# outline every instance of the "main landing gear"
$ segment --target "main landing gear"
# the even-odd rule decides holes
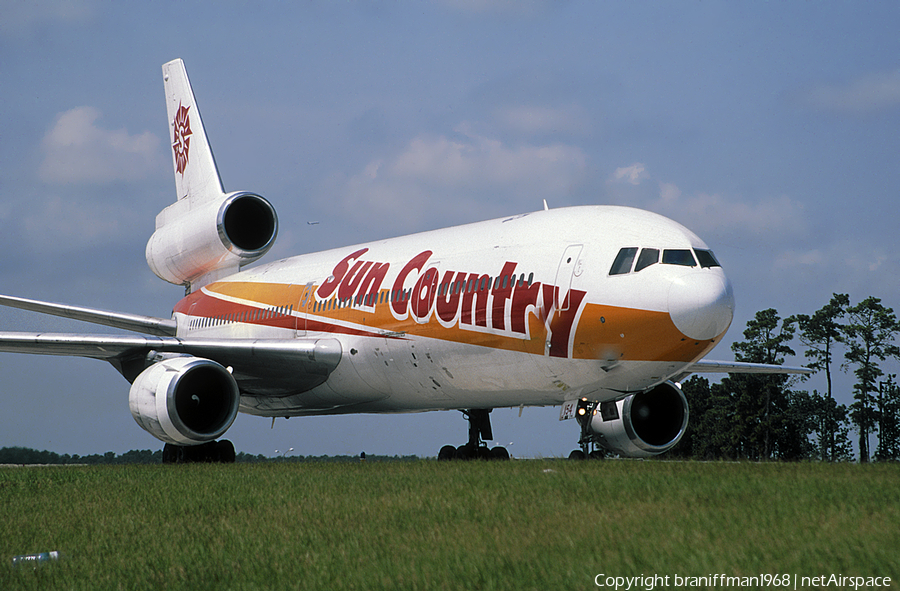
[[[571,460],[600,459],[605,458],[607,454],[605,450],[597,444],[596,436],[590,429],[590,424],[593,417],[598,411],[599,403],[582,398],[579,402],[576,411],[576,420],[580,426],[581,432],[579,442],[580,449],[571,451],[568,457]]]
[[[470,409],[461,411],[469,423],[469,441],[464,445],[457,447],[446,445],[442,447],[438,455],[438,461],[482,459],[491,460],[509,460],[510,456],[505,448],[500,446],[489,449],[484,440],[494,440],[489,415],[492,409]]]
[[[234,446],[230,440],[218,440],[194,446],[183,446],[167,443],[163,450],[163,464],[186,463],[234,463],[236,456]]]

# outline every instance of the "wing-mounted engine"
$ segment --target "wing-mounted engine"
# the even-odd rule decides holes
[[[588,429],[595,434],[595,441],[605,448],[626,457],[649,457],[665,452],[677,444],[687,428],[689,416],[688,403],[680,388],[671,382],[666,382],[650,390],[630,395],[618,401],[599,404],[598,413],[591,415]]]
[[[278,224],[275,210],[267,200],[256,194],[245,192],[234,192],[198,205],[189,199],[181,200],[163,210],[157,217],[156,230],[148,242],[146,249],[147,262],[156,275],[172,284],[198,286],[212,281],[219,277],[236,272],[243,266],[259,259],[272,247],[277,234]]]
[[[179,356],[156,363],[142,372],[133,383],[130,391],[129,402],[132,415],[139,425],[160,440],[177,445],[195,445],[215,440],[229,428],[235,419],[240,402],[240,393],[236,382],[229,371],[221,365],[211,360],[187,356]]]

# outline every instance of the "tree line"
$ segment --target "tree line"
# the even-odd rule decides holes
[[[900,351],[896,343],[900,327],[893,310],[883,305],[879,298],[870,297],[852,306],[847,294],[834,294],[829,302],[810,316],[802,314],[781,318],[775,309],[760,310],[747,324],[742,341],[733,343],[731,347],[737,361],[782,365],[786,356],[797,355],[791,345],[799,340],[808,367],[824,377],[825,389],[809,391],[797,388],[808,379],[776,374],[731,374],[715,385],[697,374],[681,384],[690,406],[690,423],[684,437],[667,455],[674,457],[703,459],[848,461],[854,459],[851,431],[856,435],[859,462],[900,460],[900,392],[895,375],[886,375],[882,369],[887,361],[900,359]],[[856,380],[852,391],[854,401],[849,406],[836,403],[832,376],[838,370],[851,371]],[[877,444],[873,452],[870,448],[870,435],[877,435]]]
[[[29,465],[109,465],[132,464],[162,464],[162,450],[134,450],[119,454],[110,451],[104,454],[78,455],[60,454],[48,451],[42,451],[21,447],[0,447],[0,464]],[[404,456],[362,455],[314,456],[295,455],[267,457],[261,454],[255,455],[241,452],[236,454],[236,463],[286,462],[359,462],[364,460],[373,462],[392,461],[412,461],[420,459],[415,455]]]

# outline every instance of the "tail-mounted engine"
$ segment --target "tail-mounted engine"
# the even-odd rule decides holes
[[[650,390],[631,395],[621,400],[601,403],[589,419],[588,429],[595,434],[595,441],[605,448],[626,457],[649,457],[665,452],[678,443],[687,428],[689,416],[688,403],[680,388],[671,382],[666,382]]]
[[[275,210],[267,200],[256,194],[245,192],[234,192],[196,205],[192,199],[183,199],[168,207],[157,216],[156,229],[146,246],[146,257],[150,267],[156,275],[168,282],[179,285],[204,284],[237,271],[243,266],[257,260],[271,248],[277,235],[278,224]]]
[[[178,445],[196,445],[217,439],[229,428],[235,419],[240,402],[240,396],[237,384],[229,371],[221,365],[211,360],[188,356],[171,358],[157,363],[144,370],[134,381],[130,391],[129,402],[132,415],[140,426],[162,441]]]

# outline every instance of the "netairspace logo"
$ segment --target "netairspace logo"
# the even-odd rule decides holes
[[[803,576],[787,574],[761,574],[753,576],[731,576],[724,574],[711,574],[703,576],[659,575],[643,575],[626,577],[609,575],[601,573],[594,577],[594,582],[597,587],[628,591],[632,589],[652,591],[656,588],[733,587],[794,589],[819,588],[851,588],[855,590],[868,588],[891,587],[891,577],[872,577],[835,575]]]

